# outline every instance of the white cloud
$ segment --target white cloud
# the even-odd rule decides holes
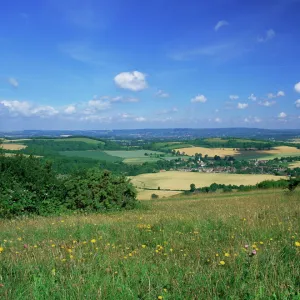
[[[276,101],[270,101],[266,100],[266,101],[259,102],[259,105],[261,105],[266,107],[270,107],[276,104]]]
[[[154,95],[157,97],[164,98],[168,98],[170,95],[162,90],[158,90],[156,94]]]
[[[272,94],[274,93],[270,93],[267,95],[269,99],[276,98],[276,95]]]
[[[64,109],[64,112],[67,114],[74,114],[76,111],[76,107],[74,105],[70,105],[68,106]]]
[[[215,120],[213,120],[217,123],[221,123],[222,122],[221,118],[217,118],[219,117],[215,118]]]
[[[261,119],[257,117],[255,117],[249,116],[251,117],[246,117],[244,120],[245,123],[260,123],[261,121]]]
[[[12,87],[17,88],[19,85],[19,81],[18,83],[17,79],[10,77],[12,78],[8,78],[8,82]]]
[[[12,116],[23,116],[27,117],[34,116],[44,117],[56,115],[60,112],[51,106],[34,106],[28,102],[26,101],[10,100],[12,101],[4,100],[0,102],[0,104],[2,104]]]
[[[220,20],[215,26],[214,28],[216,32],[217,31],[222,27],[225,26],[227,26],[230,24],[228,22],[224,20]]]
[[[146,118],[142,117],[137,117],[136,116],[135,121],[139,122],[143,122],[146,121]]]
[[[294,88],[296,92],[300,93],[300,82],[296,83],[298,84],[295,84]]]
[[[248,107],[248,104],[246,103],[238,103],[237,108],[240,109],[244,109]]]
[[[148,86],[146,80],[146,75],[138,71],[135,71],[131,72],[123,72],[114,77],[115,84],[119,87],[124,89],[128,89],[134,91],[140,91],[146,89]]]
[[[271,93],[268,93],[267,97],[270,99],[277,98],[277,97],[281,97],[285,96],[285,95],[284,91],[279,91],[275,94]]]
[[[208,100],[207,99],[204,95],[199,95],[195,96],[195,97],[191,99],[191,103],[197,103],[199,102],[204,103]]]
[[[228,97],[232,100],[236,100],[239,99],[239,96],[237,95],[231,95]]]
[[[169,114],[178,112],[178,108],[174,107],[170,109],[166,109],[158,112],[155,114],[160,115]]]
[[[278,116],[278,118],[286,118],[287,116],[287,114],[283,112],[281,112]]]
[[[256,101],[257,99],[257,97],[252,93],[248,98],[249,100]]]
[[[277,97],[281,97],[285,96],[285,95],[284,91],[278,91],[277,93]]]
[[[108,100],[112,103],[118,102],[125,103],[130,103],[139,102],[139,99],[134,97],[130,97],[116,96],[118,97],[109,98],[108,96]]]
[[[299,99],[295,101],[295,104],[297,108],[300,108],[300,99]]]
[[[264,42],[266,42],[274,38],[276,34],[274,30],[272,29],[268,29],[270,30],[267,30],[264,36],[262,36],[258,37],[258,40],[257,41],[261,43]]]

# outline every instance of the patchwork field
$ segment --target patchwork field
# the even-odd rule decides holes
[[[88,158],[105,161],[113,162],[122,161],[123,159],[119,157],[110,155],[103,151],[93,150],[85,150],[83,151],[61,151],[60,154],[63,155],[71,157],[77,157]]]
[[[203,187],[211,185],[213,183],[223,184],[246,185],[254,185],[262,181],[267,180],[278,180],[286,177],[273,176],[273,175],[239,174],[215,173],[203,173],[189,172],[170,171],[164,172],[147,174],[143,174],[133,177],[132,176],[132,181],[135,186],[139,188],[148,188],[157,189],[159,185],[160,189],[181,190],[190,190],[190,184],[194,183],[198,187]]]
[[[7,143],[5,144],[6,143],[2,144],[1,143],[0,148],[1,148],[5,150],[19,150],[24,149],[28,146],[20,144]]]
[[[12,220],[0,220],[0,299],[20,299],[24,300],[41,299],[105,299],[116,300],[139,299],[148,300],[161,299],[165,300],[196,299],[299,299],[300,281],[300,225],[299,220],[300,210],[300,193],[287,194],[282,191],[265,191],[238,195],[232,194],[145,201],[143,207],[137,210],[112,213],[55,217],[41,217]]]
[[[209,157],[213,157],[217,155],[221,157],[230,156],[235,156],[240,159],[273,159],[277,157],[300,156],[300,150],[295,147],[287,146],[280,146],[274,148],[270,150],[244,151],[235,150],[232,148],[208,148],[200,147],[184,148],[176,149],[176,151],[184,152],[186,155],[193,156],[197,153],[200,154],[200,152],[203,156],[208,155]]]

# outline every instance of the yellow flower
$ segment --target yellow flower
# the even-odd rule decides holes
[[[300,247],[300,242],[297,241],[296,243],[295,241],[295,245],[296,247]]]
[[[73,252],[72,249],[67,249],[68,252],[71,253]]]
[[[39,246],[35,245],[34,244],[34,248],[37,248]]]
[[[91,242],[92,243],[96,243],[96,239],[92,239]]]
[[[146,245],[142,245],[142,248],[146,248]]]
[[[262,246],[264,244],[261,240],[260,243]]]
[[[167,290],[165,287],[163,290],[166,294]]]
[[[158,300],[162,300],[164,298],[162,296],[158,296]]]
[[[132,253],[129,253],[129,257],[132,257]]]
[[[4,251],[4,248],[2,247],[0,247],[0,253]]]
[[[52,244],[51,247],[54,248],[55,246],[55,244]]]
[[[214,256],[219,257],[219,254],[218,253]]]
[[[19,241],[21,241],[23,239],[20,237],[16,239]]]
[[[57,270],[53,269],[52,268],[51,273],[54,277],[56,273],[56,271]]]
[[[225,257],[230,257],[230,254],[229,253],[225,253]]]
[[[225,265],[225,261],[220,261],[220,265]]]

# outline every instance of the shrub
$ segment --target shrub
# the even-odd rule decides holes
[[[158,199],[160,197],[156,194],[152,194],[151,197],[151,199]]]

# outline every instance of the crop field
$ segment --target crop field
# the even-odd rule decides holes
[[[289,168],[293,169],[294,168],[300,168],[300,161],[296,162],[294,162],[289,165]]]
[[[152,154],[165,154],[162,152],[146,150],[139,150],[125,151],[113,150],[111,151],[104,151],[108,154],[113,156],[117,156],[125,159],[128,158],[144,158],[149,156],[145,156],[145,153]]]
[[[211,185],[213,183],[221,184],[248,185],[254,185],[262,181],[267,180],[278,180],[284,177],[269,175],[245,174],[210,173],[182,172],[178,171],[170,171],[164,172],[147,174],[143,174],[133,177],[132,178],[132,183],[139,188],[150,188],[157,189],[159,185],[160,189],[181,190],[190,190],[190,184],[194,183],[198,187],[203,187]]]
[[[83,142],[89,144],[104,144],[104,142],[97,140],[92,139],[87,137],[73,137],[75,138],[69,137],[71,138],[63,138],[47,139],[48,140],[52,140],[56,142],[72,142],[70,141],[79,142]]]
[[[105,161],[114,162],[121,161],[123,160],[119,157],[110,155],[103,151],[93,150],[84,150],[82,151],[61,151],[60,154],[63,155],[71,157],[79,157],[88,158]]]
[[[146,201],[141,209],[105,214],[81,215],[54,217],[38,217],[30,219],[8,220],[0,220],[0,298],[5,300],[16,299],[28,300],[35,299],[58,299],[62,300],[75,299],[142,299],[146,300],[161,299],[300,299],[300,228],[299,217],[300,213],[299,192],[288,194],[281,191],[269,191],[260,193],[219,195]]]
[[[5,150],[21,150],[26,148],[28,146],[20,144],[7,143],[3,143],[5,144],[1,144],[0,147],[1,148]]]
[[[208,155],[209,157],[213,157],[217,155],[221,157],[230,156],[235,156],[239,159],[262,159],[264,160],[273,159],[277,157],[300,156],[300,150],[295,147],[287,146],[280,146],[274,148],[270,150],[255,150],[257,151],[250,150],[246,151],[242,150],[243,151],[236,150],[232,148],[209,148],[199,147],[185,148],[175,149],[183,153],[183,151],[186,155],[193,156],[197,153],[200,154],[200,152],[203,156]]]
[[[138,194],[137,196],[138,200],[150,200],[152,194],[156,194],[161,200],[161,198],[165,198],[170,197],[176,195],[178,195],[182,192],[175,191],[171,191],[155,190],[151,190],[137,189]]]
[[[123,160],[124,163],[131,164],[142,164],[146,162],[155,162],[160,159],[158,158],[152,157],[154,158],[148,157],[137,157],[135,158],[127,158]]]

